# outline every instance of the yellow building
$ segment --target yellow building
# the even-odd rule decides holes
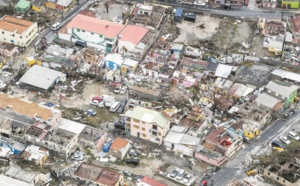
[[[37,35],[38,29],[37,23],[22,19],[11,17],[13,16],[5,16],[0,19],[0,41],[3,42],[7,43],[11,43],[15,45],[23,47],[27,47],[34,39]]]
[[[38,165],[42,166],[48,158],[49,156],[49,151],[47,149],[32,145],[31,145],[27,147],[22,154],[22,157],[27,160],[32,161],[33,161]]]

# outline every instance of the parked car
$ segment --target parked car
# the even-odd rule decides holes
[[[182,180],[184,176],[185,172],[185,170],[181,169],[177,175],[176,178],[178,180]]]
[[[127,170],[123,171],[122,170],[122,174],[125,176],[131,176],[131,172],[129,171],[125,171]]]
[[[179,172],[179,169],[174,169],[170,174],[170,176],[171,178],[175,178]]]
[[[104,105],[104,106],[108,107],[112,107],[111,106],[116,100],[117,99],[113,96],[107,95],[102,95],[101,98],[103,99]]]
[[[249,137],[244,136],[243,138],[243,142],[247,144],[250,144],[251,140]]]
[[[60,29],[61,25],[60,22],[58,22],[54,23],[51,27],[51,30],[55,31],[59,29]]]
[[[142,175],[138,175],[134,176],[133,180],[141,180],[145,177]]]
[[[77,149],[71,157],[73,160],[79,161],[83,161],[84,159],[85,153],[81,151],[78,150]]]
[[[139,159],[135,158],[129,158],[131,159],[127,159],[126,162],[128,164],[135,165],[135,166],[139,165]]]
[[[124,109],[127,103],[127,99],[125,98],[121,100],[120,105],[117,111],[117,113],[122,114],[124,111]]]
[[[270,143],[272,144],[270,144],[273,149],[279,152],[285,151],[284,150],[284,145],[279,141],[275,140]]]
[[[290,144],[291,142],[292,141],[288,140],[288,138],[284,136],[280,136],[280,140],[286,144]]]
[[[206,5],[206,3],[202,1],[195,1],[194,4],[195,6],[199,6],[200,8],[200,6],[205,7]]]
[[[88,116],[94,116],[98,113],[93,109],[88,109],[86,113]]]
[[[298,141],[300,138],[295,132],[290,131],[290,133],[289,131],[287,135],[289,135],[287,136],[293,139]]]
[[[102,100],[102,98],[100,97],[93,97],[90,103],[92,105],[96,105],[97,106]]]
[[[185,183],[189,183],[192,177],[190,174],[185,174],[184,178],[183,179],[184,184]]]
[[[117,129],[125,130],[125,122],[120,121],[115,123],[114,122],[114,127]]]
[[[50,102],[43,104],[48,107],[53,107],[55,105],[53,103]]]
[[[121,88],[121,85],[119,85],[115,87],[114,92],[115,94],[119,94],[121,90],[122,86]]]
[[[116,112],[117,110],[120,106],[120,102],[116,101],[111,105],[110,110],[110,112]]]
[[[121,94],[125,94],[127,91],[127,86],[122,86],[122,87],[119,93]]]

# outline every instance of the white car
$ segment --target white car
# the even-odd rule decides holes
[[[293,139],[298,141],[300,138],[296,133],[291,131],[290,133],[289,131],[287,135],[289,135],[287,136]]]
[[[202,1],[195,1],[194,4],[196,6],[204,6],[202,7],[206,6],[206,3]]]
[[[122,87],[119,92],[121,94],[125,94],[127,90],[127,86],[122,86]]]
[[[59,22],[54,23],[51,27],[51,30],[55,31],[59,29],[61,26]]]
[[[288,140],[288,138],[284,136],[280,136],[280,140],[286,144],[290,144],[291,142],[292,141]]]
[[[189,183],[192,177],[190,174],[185,174],[184,179],[183,177],[183,182],[187,184],[188,183]]]

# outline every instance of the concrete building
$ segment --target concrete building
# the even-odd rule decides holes
[[[294,14],[296,15],[292,15],[288,20],[288,24],[290,28],[292,31],[292,33],[295,38],[299,43],[300,41],[300,14]]]
[[[42,66],[36,65],[34,65],[28,70],[26,72],[21,78],[20,80],[21,86],[24,85],[28,87],[29,88],[37,88],[44,91],[48,91],[51,87],[61,81],[61,82],[65,82],[66,80],[66,74],[63,73],[58,71],[47,68]]]
[[[22,169],[22,168],[15,164],[13,164],[6,170],[5,175],[7,176],[14,179],[13,182],[18,183],[26,183],[22,185],[17,185],[20,186],[24,186],[30,185],[32,186],[42,184],[46,182],[50,177],[50,173],[45,171],[45,173],[39,172],[40,173],[33,172],[26,170]],[[19,182],[15,181],[18,180]],[[3,181],[2,178],[1,181]]]
[[[269,52],[273,52],[276,55],[281,55],[282,53],[284,41],[284,35],[276,35],[278,36],[274,36],[266,37],[264,38],[263,47],[268,49]]]
[[[200,138],[188,135],[187,133],[186,135],[187,129],[186,127],[177,126],[173,126],[168,133],[164,139],[163,144],[167,150],[174,151],[175,153],[179,153],[183,154],[187,156],[191,156],[192,157],[194,153],[194,151],[199,144],[200,142]]]
[[[24,151],[21,156],[25,159],[29,161],[33,161],[38,165],[42,166],[49,156],[49,151],[47,149],[32,145],[28,146],[27,147]]]
[[[10,95],[1,93],[3,94],[0,94],[0,107],[1,109],[10,111],[26,117],[32,118],[37,122],[42,122],[47,124],[51,126],[56,126],[60,121],[62,116],[60,110],[55,109],[33,102],[14,97]]]
[[[76,179],[84,180],[88,182],[90,182],[96,185],[107,186],[119,186],[123,184],[123,176],[122,174],[112,170],[91,164],[83,162],[77,169],[74,174],[74,177],[78,178]]]
[[[292,103],[298,99],[298,95],[299,87],[293,84],[279,81],[270,81],[266,86],[266,92],[275,97],[283,101],[284,107],[285,108],[289,107]]]
[[[132,109],[127,111],[125,114],[126,120],[125,118],[126,124],[126,131],[131,135],[151,142],[156,143],[161,145],[163,142],[163,140],[169,130],[170,126],[170,117],[166,114],[163,112],[156,112],[158,111],[148,109],[143,107],[137,106]]]
[[[73,18],[66,26],[66,30],[62,29],[58,34],[59,38],[62,39],[73,42],[80,41],[86,42],[87,46],[92,47],[103,50],[107,52],[111,52],[116,49],[117,44],[119,37],[120,32],[124,29],[125,26],[120,24],[108,21],[93,17],[87,16],[79,14]]]
[[[11,17],[13,16],[5,16],[0,19],[0,41],[3,42],[7,43],[11,43],[15,45],[23,47],[27,47],[34,39],[37,35],[38,31],[38,26],[36,22],[33,22],[22,19]]]
[[[255,101],[257,105],[262,107],[266,109],[270,109],[275,111],[279,111],[282,107],[283,105],[280,100],[266,93],[263,93],[259,95],[258,96],[255,100]]]
[[[148,29],[142,26],[134,25],[127,25],[122,31],[119,36],[120,36],[119,42],[118,45],[118,49],[119,53],[125,56],[127,56],[134,59],[140,60],[146,53],[155,40],[156,36],[156,32],[155,31],[151,31]]]
[[[113,141],[113,142],[111,146],[110,147],[109,154],[110,154],[120,159],[120,160],[124,160],[123,159],[131,147],[130,141],[129,140],[118,137]]]

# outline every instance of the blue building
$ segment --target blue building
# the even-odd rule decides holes
[[[0,146],[4,146],[10,148],[11,150],[14,154],[14,155],[18,155],[22,154],[25,149],[27,146],[28,145],[18,142],[11,140],[13,139],[6,138],[2,136],[0,139]]]
[[[112,54],[108,54],[104,59],[102,63],[104,68],[107,68],[113,70],[120,70],[121,65],[123,64],[125,60],[124,59],[120,54],[116,53]]]

